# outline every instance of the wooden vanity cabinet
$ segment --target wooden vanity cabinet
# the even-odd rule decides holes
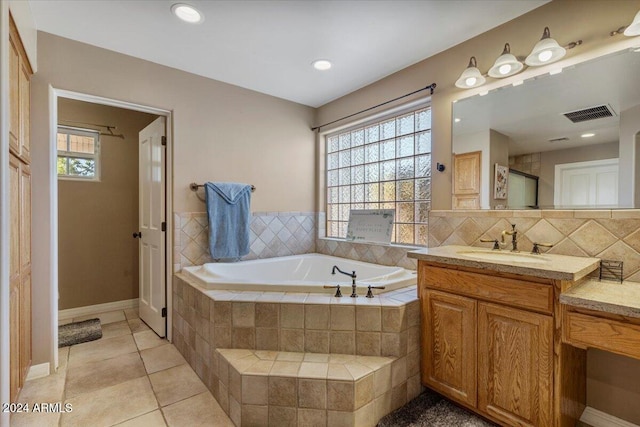
[[[9,102],[9,129],[10,233],[9,263],[10,267],[10,308],[9,318],[10,346],[9,350],[10,360],[10,398],[12,402],[16,400],[28,373],[31,363],[31,296],[31,185],[29,127],[30,123],[30,81],[31,69],[14,22],[10,16],[9,47],[9,87],[10,91]]]
[[[441,264],[420,260],[418,278],[422,315],[422,380],[425,385],[503,426],[572,426],[584,408],[583,384],[569,384],[558,376],[560,367],[579,370],[570,375],[579,375],[585,368],[584,353],[571,354],[572,360],[560,346],[559,333],[555,328],[555,288],[563,282]],[[561,403],[553,398],[565,394],[567,402]]]

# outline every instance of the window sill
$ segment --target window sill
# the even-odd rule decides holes
[[[393,243],[389,244],[385,244],[372,242],[365,242],[347,241],[342,238],[322,237],[318,237],[318,240],[331,241],[346,243],[361,245],[369,245],[386,247],[403,249],[410,250],[416,250],[425,248],[426,246],[411,245],[397,244]]]

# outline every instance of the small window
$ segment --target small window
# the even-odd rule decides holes
[[[57,136],[57,171],[58,178],[99,181],[99,132],[92,130],[59,126]]]

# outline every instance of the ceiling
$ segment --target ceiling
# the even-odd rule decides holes
[[[183,0],[111,0],[71,1],[29,0],[38,30],[86,43],[310,106],[317,107],[471,38],[544,4],[549,0],[411,0],[322,0],[235,0],[229,1]],[[178,2],[190,3],[205,14],[205,22],[195,25],[183,23],[171,14],[170,6]],[[332,70],[321,72],[314,69],[311,62],[320,58],[333,61]]]
[[[640,87],[637,83],[640,72],[640,51],[631,49],[598,58],[569,68],[553,76],[547,74],[527,81],[516,87],[508,86],[495,90],[484,96],[475,96],[454,103],[453,115],[461,121],[453,124],[454,137],[489,129],[493,129],[509,137],[509,155],[515,155],[579,147],[589,145],[619,141],[619,116],[621,112],[640,104]],[[600,105],[609,105],[616,116],[577,123],[573,123],[562,114]],[[592,138],[580,138],[582,133],[596,133]],[[548,142],[557,138],[569,138],[561,142]]]

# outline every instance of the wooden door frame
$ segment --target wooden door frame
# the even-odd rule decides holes
[[[49,110],[50,142],[49,146],[50,180],[51,209],[50,214],[51,227],[50,232],[50,269],[51,273],[50,280],[53,297],[51,301],[51,324],[53,364],[52,372],[56,370],[59,365],[58,356],[58,296],[59,292],[58,283],[58,202],[57,155],[56,139],[58,118],[58,98],[64,98],[158,115],[166,117],[166,131],[167,145],[165,154],[166,158],[165,175],[165,202],[167,230],[165,241],[166,258],[165,258],[167,325],[166,339],[172,341],[172,287],[173,265],[171,261],[173,257],[173,216],[172,211],[173,207],[172,188],[173,164],[172,115],[171,111],[145,105],[60,89],[49,86]]]

